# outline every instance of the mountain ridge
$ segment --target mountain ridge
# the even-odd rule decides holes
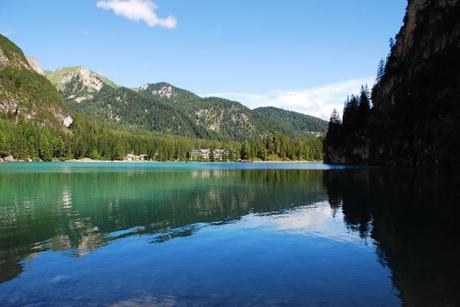
[[[13,160],[44,161],[90,158],[96,160],[124,160],[128,154],[142,155],[156,161],[187,161],[201,159],[194,154],[199,148],[211,151],[219,149],[227,155],[212,156],[203,159],[224,161],[247,160],[320,160],[322,153],[322,139],[295,139],[284,133],[282,126],[259,114],[252,114],[250,110],[237,102],[214,98],[201,98],[187,91],[180,92],[187,97],[199,104],[200,109],[187,113],[175,106],[182,101],[171,101],[168,88],[161,90],[166,84],[156,84],[155,99],[150,99],[126,87],[119,87],[102,79],[100,75],[81,67],[73,67],[69,69],[60,69],[54,85],[42,73],[39,63],[26,58],[22,50],[7,38],[0,35],[0,162]],[[215,116],[221,116],[214,128],[209,124],[215,122]],[[151,125],[151,130],[143,129],[146,124]],[[55,85],[61,88],[59,92]]]
[[[202,97],[192,92],[175,86],[166,82],[148,83],[139,87],[129,88],[117,85],[107,78],[89,70],[83,67],[66,67],[45,74],[55,85],[67,105],[87,115],[98,118],[112,124],[120,124],[133,128],[194,137],[225,140],[261,139],[271,133],[280,132],[294,139],[307,138],[313,138],[325,132],[323,128],[326,123],[316,131],[298,129],[298,125],[294,125],[286,123],[290,118],[252,110],[243,105],[239,102],[217,97]],[[314,117],[298,115],[296,121],[323,121]],[[307,126],[318,127],[313,124],[303,123]],[[172,122],[166,119],[173,119],[177,124]]]

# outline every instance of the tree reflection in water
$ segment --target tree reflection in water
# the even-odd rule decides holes
[[[367,170],[326,171],[324,178],[330,204],[335,207],[341,205],[347,225],[360,233],[362,237],[370,236],[375,240],[382,263],[388,265],[392,272],[392,279],[395,287],[399,290],[402,301],[408,305],[441,306],[454,306],[460,304],[459,278],[460,274],[458,263],[460,256],[459,232],[457,219],[460,209],[458,205],[460,193],[459,177],[453,171],[429,169],[377,169]]]
[[[457,280],[460,272],[456,261],[460,258],[456,220],[460,209],[457,205],[460,188],[458,177],[453,172],[438,170],[409,169],[283,170],[167,170],[148,171],[140,168],[127,172],[116,171],[45,173],[0,174],[0,283],[10,280],[22,274],[24,260],[47,250],[59,251],[66,255],[82,257],[113,241],[136,235],[152,236],[150,243],[159,244],[177,238],[193,235],[203,227],[215,226],[242,220],[249,215],[265,216],[285,214],[320,203],[328,202],[331,211],[317,210],[316,214],[322,217],[328,211],[334,218],[339,212],[350,231],[358,233],[361,238],[373,240],[381,263],[391,268],[393,284],[399,291],[402,301],[408,305],[460,305],[460,293]],[[308,225],[299,214],[290,219],[276,219],[278,229],[295,229]]]

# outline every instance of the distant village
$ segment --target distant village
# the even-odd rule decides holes
[[[232,151],[225,149],[193,149],[190,153],[189,160],[194,161],[228,161],[233,160],[233,155]],[[132,153],[125,157],[124,161],[131,162],[139,162],[143,161],[156,160],[156,157],[150,157],[145,154],[136,155]]]

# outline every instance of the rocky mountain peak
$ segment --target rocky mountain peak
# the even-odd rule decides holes
[[[175,96],[175,92],[172,86],[165,86],[167,85],[163,86],[160,89],[156,90],[152,90],[152,94],[162,97],[171,98],[174,96]]]
[[[177,93],[176,88],[171,85],[167,83],[161,82],[162,83],[148,84],[142,85],[142,86],[134,90],[137,92],[148,92],[152,95],[157,97],[170,99],[177,96]]]
[[[85,87],[90,91],[94,91],[98,92],[102,89],[103,85],[103,82],[99,79],[97,74],[93,72],[92,72],[87,69],[83,67],[79,67],[76,72],[76,74]]]
[[[97,74],[89,70],[84,67],[76,67],[72,69],[62,68],[58,68],[57,72],[62,73],[62,77],[60,83],[64,86],[72,81],[75,81],[75,79],[82,83],[82,86],[89,92],[99,92],[103,86],[103,82],[99,79]]]

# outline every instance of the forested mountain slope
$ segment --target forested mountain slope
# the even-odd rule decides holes
[[[50,72],[45,72],[35,60],[26,58],[21,50],[4,36],[0,36],[0,163],[5,159],[36,160],[49,161],[88,158],[110,160],[123,160],[127,154],[144,154],[150,159],[160,161],[180,160],[185,161],[192,159],[192,153],[198,149],[205,149],[212,152],[217,149],[224,149],[226,156],[220,156],[222,160],[256,159],[265,160],[319,160],[322,155],[321,139],[294,139],[282,133],[283,127],[277,128],[266,119],[263,124],[259,123],[258,115],[253,115],[250,110],[237,103],[213,98],[203,99],[185,91],[181,101],[170,101],[167,95],[162,94],[154,99],[134,90],[118,86],[106,78],[81,67],[76,67]],[[257,140],[243,134],[247,127],[240,123],[240,134],[232,135],[225,125],[226,121],[238,123],[245,116],[254,122],[255,132],[265,129],[263,138]],[[220,138],[216,131],[227,131],[230,140],[219,141],[210,137]],[[221,114],[219,125],[212,128],[209,124],[215,114]],[[188,96],[190,101],[187,113],[174,105],[184,103]],[[195,116],[195,107],[204,114],[198,123]],[[234,142],[233,139],[244,138],[245,142]],[[45,78],[42,74],[46,74],[54,84]],[[161,91],[166,84],[158,85]],[[276,132],[267,134],[274,127]],[[172,136],[173,133],[186,136]],[[202,136],[208,138],[198,138],[194,136]],[[144,128],[149,127],[152,131],[148,131]]]
[[[22,52],[15,44],[5,37],[0,35],[0,160],[6,156],[12,156],[16,159],[29,160],[39,160],[66,159],[90,157],[96,159],[123,159],[127,153],[147,153],[153,158],[161,160],[185,159],[188,152],[195,148],[208,147],[221,147],[230,148],[236,152],[239,151],[239,144],[235,143],[224,144],[213,141],[209,141],[154,134],[143,131],[130,131],[119,127],[113,129],[94,119],[81,114],[70,106],[64,104],[58,92],[51,82],[37,71],[42,72],[37,65],[32,66]],[[84,98],[88,95],[101,95],[105,93],[104,89],[110,88],[119,93],[123,94],[123,89],[116,86],[109,81],[99,82],[100,77],[76,67],[70,71],[78,75],[72,75],[69,79],[71,85],[78,78],[86,78],[82,82],[85,86],[78,89],[80,96]],[[63,75],[69,76],[67,70]]]
[[[300,113],[273,107],[261,107],[253,110],[254,112],[259,113],[263,115],[279,122],[283,123],[289,127],[294,130],[302,131],[304,133],[313,133],[324,134],[327,132],[328,126],[327,122],[321,119],[308,115]]]
[[[281,133],[293,139],[313,138],[315,130],[304,129],[306,125],[292,124],[288,122],[295,119],[291,116],[284,117],[253,111],[237,102],[215,97],[202,98],[191,92],[178,88],[166,83],[147,84],[138,88],[131,89],[117,86],[106,78],[84,68],[61,68],[53,72],[46,72],[47,77],[55,84],[66,104],[72,108],[89,116],[98,118],[108,123],[133,128],[178,135],[220,140],[260,140],[272,133]],[[308,121],[322,122],[318,119],[305,117],[296,119],[299,122]]]

